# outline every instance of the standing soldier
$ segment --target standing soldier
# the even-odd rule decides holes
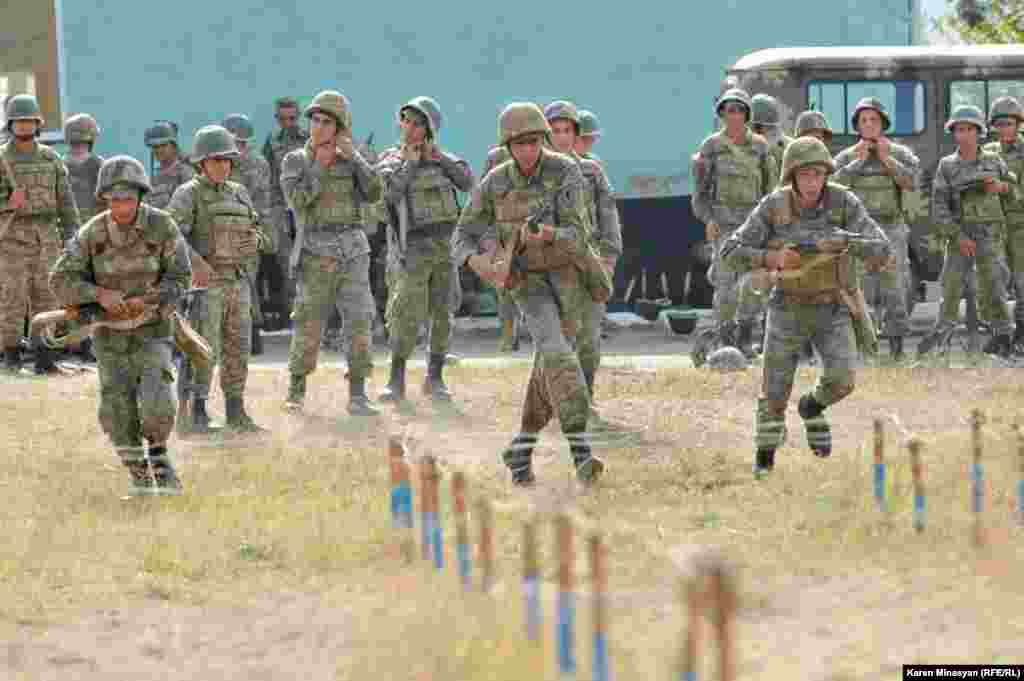
[[[44,121],[35,96],[20,94],[9,98],[4,109],[9,140],[0,148],[0,194],[6,211],[14,214],[0,219],[0,333],[3,343],[5,368],[14,372],[21,371],[19,340],[24,327],[26,311],[31,315],[55,308],[54,298],[47,283],[48,272],[59,256],[63,245],[79,228],[79,217],[65,164],[54,150],[37,142]],[[35,373],[42,375],[55,372],[54,352],[45,346],[40,339],[34,337]]]
[[[1007,357],[1011,354],[1013,325],[1009,317],[1004,279],[999,270],[1003,265],[1000,244],[1007,208],[1018,199],[1017,180],[999,154],[979,149],[979,141],[987,135],[984,115],[976,106],[960,106],[954,110],[944,129],[953,134],[958,151],[941,159],[936,170],[932,190],[932,223],[949,236],[942,277],[943,299],[939,319],[934,330],[917,348],[920,357],[938,346],[945,346],[956,328],[964,279],[973,263],[977,269],[980,315],[989,321],[994,338],[985,348],[985,352]]]
[[[583,158],[598,162],[604,168],[604,163],[592,150],[603,134],[598,118],[594,113],[588,110],[579,110],[579,132],[575,144],[575,149],[578,155]]]
[[[158,121],[144,132],[145,145],[151,149],[152,191],[146,194],[145,199],[148,204],[161,209],[166,209],[175,191],[195,176],[191,166],[180,157],[177,139],[177,126],[169,121]],[[159,166],[158,172],[152,170],[154,162]]]
[[[853,193],[826,180],[834,170],[833,158],[821,140],[802,136],[785,149],[782,176],[786,186],[774,190],[724,243],[721,256],[733,268],[744,271],[764,268],[775,274],[775,283],[770,295],[761,393],[757,402],[755,476],[759,477],[773,468],[775,452],[785,439],[785,411],[792,391],[799,350],[808,337],[822,357],[823,370],[815,389],[800,398],[798,410],[804,422],[808,445],[819,458],[829,457],[832,446],[831,428],[822,412],[854,391],[854,367],[857,357],[850,299],[856,294],[856,279],[842,274],[851,255],[877,260],[887,258],[889,249],[885,236]],[[806,264],[790,244],[814,242],[823,254],[811,256]],[[824,253],[837,253],[838,262]]]
[[[903,340],[909,330],[906,298],[910,279],[908,245],[910,231],[904,219],[902,207],[902,191],[914,191],[918,187],[919,159],[908,147],[892,142],[883,134],[890,128],[890,119],[880,100],[869,96],[861,100],[854,109],[851,121],[861,140],[839,153],[835,160],[836,168],[834,181],[847,187],[856,194],[872,218],[884,231],[890,243],[892,259],[880,272],[867,274],[865,283],[880,290],[885,306],[885,334],[889,339],[892,360],[903,360]]]
[[[194,136],[193,155],[201,174],[177,189],[167,210],[179,226],[189,245],[196,287],[206,290],[200,298],[199,325],[198,331],[209,344],[213,354],[213,361],[208,369],[195,371],[192,421],[194,432],[208,432],[210,424],[206,406],[212,380],[213,366],[221,364],[220,383],[224,395],[227,427],[240,432],[260,432],[264,430],[255,424],[244,409],[244,393],[247,381],[251,334],[251,289],[245,268],[259,252],[269,248],[270,240],[261,230],[260,217],[245,187],[229,180],[233,165],[238,162],[239,154],[232,135],[221,126],[209,125],[198,130]]]
[[[750,125],[753,132],[762,136],[767,140],[772,158],[775,164],[776,173],[782,168],[782,158],[785,148],[794,140],[784,133],[781,123],[781,114],[779,102],[776,98],[762,93],[754,96],[751,100],[752,111]]]
[[[389,297],[386,317],[391,349],[391,371],[389,383],[381,397],[382,401],[398,402],[405,399],[405,374],[407,358],[414,352],[419,325],[429,319],[430,354],[427,375],[422,389],[435,401],[451,401],[451,396],[442,374],[452,333],[451,295],[458,275],[451,255],[451,237],[460,212],[457,192],[470,192],[474,183],[472,171],[466,162],[441,149],[439,137],[442,115],[437,103],[429,97],[416,97],[400,108],[398,112],[402,143],[385,151],[378,164],[388,211]]]
[[[1024,352],[1024,190],[1020,185],[1024,180],[1024,143],[1019,136],[1020,125],[1024,119],[1024,109],[1018,101],[1011,97],[1000,97],[993,102],[989,116],[989,125],[996,129],[999,139],[984,146],[986,152],[999,154],[1017,179],[1017,198],[1006,202],[1006,249],[1016,296],[1014,346],[1017,352]]]
[[[578,359],[564,328],[575,324],[575,306],[586,293],[576,262],[588,245],[586,208],[583,201],[584,180],[578,165],[570,158],[543,148],[543,140],[551,132],[542,111],[533,103],[514,103],[506,107],[499,117],[500,140],[514,157],[493,169],[475,189],[471,201],[461,215],[451,244],[457,265],[467,264],[483,279],[511,289],[512,296],[524,314],[535,345],[534,363],[526,394],[520,433],[502,455],[516,485],[533,484],[532,455],[540,430],[557,414],[569,443],[577,478],[586,485],[595,482],[604,470],[604,462],[593,456],[586,432],[590,401]],[[502,251],[518,244],[513,262],[495,264],[496,253],[480,254],[494,234]],[[536,234],[526,227],[529,216],[543,207],[549,207]],[[511,266],[525,259],[521,270]],[[511,276],[502,278],[506,266]]]
[[[498,351],[504,353],[518,351],[520,339],[520,328],[521,314],[514,301],[509,290],[497,286],[496,293],[499,320],[501,324],[501,339]],[[511,157],[506,146],[500,144],[499,138],[499,145],[490,149],[485,160],[480,177],[481,181],[489,172],[502,163],[508,161]]]
[[[272,263],[269,258],[264,258],[264,264],[268,266],[266,275],[272,295],[266,311],[271,312],[276,319],[274,331],[287,327],[292,302],[294,298],[296,283],[288,277],[288,262],[292,248],[292,231],[288,214],[288,206],[281,187],[281,172],[283,160],[288,153],[305,146],[310,134],[299,125],[299,106],[297,101],[289,96],[275,100],[275,118],[280,126],[277,131],[269,133],[263,147],[263,156],[270,165],[270,193],[269,197],[270,231],[273,240],[272,253],[276,258]]]
[[[740,276],[723,265],[719,253],[722,241],[738,228],[761,199],[774,189],[778,181],[777,167],[773,161],[767,140],[746,128],[751,116],[751,99],[744,90],[730,89],[725,92],[717,102],[716,114],[723,120],[724,128],[705,139],[693,159],[693,175],[696,185],[693,197],[693,210],[697,219],[706,224],[706,239],[713,243],[712,264],[709,277],[714,286],[713,305],[717,320],[721,345],[736,346],[746,354],[750,352],[754,325],[758,322],[759,306],[752,303],[754,295],[741,291],[741,286],[749,289],[749,283],[742,283]]]
[[[351,137],[352,117],[349,102],[340,92],[327,90],[318,93],[304,113],[311,121],[311,136],[305,147],[291,152],[284,159],[281,169],[281,187],[295,218],[298,230],[289,265],[295,269],[290,275],[298,280],[294,316],[295,326],[289,353],[290,382],[285,408],[294,411],[301,409],[306,393],[307,376],[316,369],[325,309],[335,305],[344,321],[343,346],[348,349],[349,414],[371,416],[379,413],[369,400],[365,390],[366,379],[372,370],[372,358],[370,353],[371,325],[375,312],[369,277],[370,246],[363,225],[362,204],[377,202],[383,193],[379,175],[354,147]]]
[[[62,307],[98,303],[112,317],[133,318],[144,312],[148,304],[158,305],[161,311],[172,309],[189,285],[190,269],[187,247],[172,219],[166,212],[141,203],[142,197],[152,188],[141,162],[124,155],[105,160],[99,174],[96,197],[110,207],[83,226],[68,244],[49,277],[54,294]],[[181,494],[182,488],[166,447],[174,425],[175,407],[172,392],[172,370],[173,322],[166,314],[159,314],[134,329],[99,328],[94,332],[100,391],[99,422],[131,476],[131,494]],[[143,445],[143,438],[148,442],[148,457]]]
[[[226,117],[221,125],[233,135],[239,154],[238,161],[234,164],[230,180],[245,187],[260,219],[260,224],[265,226],[264,232],[270,240],[269,213],[270,167],[267,161],[251,150],[250,143],[254,135],[254,130],[249,118],[243,114],[233,114]],[[251,288],[252,328],[251,351],[253,355],[261,355],[263,351],[260,329],[264,323],[262,292],[262,271],[261,264],[264,254],[256,254],[246,264],[245,269]],[[272,240],[267,250],[272,258]]]

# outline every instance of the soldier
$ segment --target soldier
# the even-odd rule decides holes
[[[592,150],[603,134],[598,118],[594,113],[587,110],[579,110],[579,129],[580,131],[575,143],[575,149],[578,155],[583,158],[598,162],[604,168],[604,163]]]
[[[796,120],[794,131],[794,137],[810,136],[819,139],[827,146],[832,143],[833,133],[825,117],[821,112],[811,110],[800,113]]]
[[[576,160],[584,177],[584,202],[587,209],[589,236],[602,258],[610,276],[614,272],[617,259],[622,253],[622,237],[618,214],[609,180],[599,162],[580,158],[574,149],[581,123],[575,105],[566,101],[557,101],[548,105],[543,112],[551,130],[551,142],[555,150]],[[600,364],[601,322],[605,316],[606,304],[590,301],[581,306],[576,339],[576,350],[593,406],[596,374]],[[602,418],[592,409],[590,417],[593,426],[606,426]]]
[[[1024,142],[1019,135],[1020,127],[1024,119],[1024,109],[1018,101],[1011,97],[1000,97],[993,102],[989,115],[989,123],[997,132],[999,139],[984,146],[984,151],[999,154],[1018,181],[1017,200],[1006,201],[1006,250],[1016,295],[1014,345],[1017,352],[1024,352],[1024,199],[1024,191],[1019,184],[1024,181]]]
[[[233,135],[239,154],[238,162],[234,164],[230,180],[244,186],[248,192],[262,225],[269,225],[270,218],[269,209],[270,169],[267,161],[253,152],[249,146],[254,134],[253,127],[248,117],[243,114],[233,114],[226,117],[221,125]],[[283,282],[271,281],[264,276],[263,261],[273,259],[272,240],[267,253],[255,255],[247,262],[245,269],[251,288],[252,328],[251,351],[252,355],[261,355],[263,351],[260,329],[264,323],[263,310],[262,282],[266,279],[267,291],[274,291],[276,286],[282,286]],[[269,237],[270,227],[265,227],[265,233]]]
[[[903,340],[909,330],[906,295],[910,279],[908,245],[910,231],[904,219],[902,207],[902,191],[915,191],[919,181],[919,159],[908,147],[892,142],[884,134],[890,127],[890,119],[880,99],[869,97],[860,100],[852,113],[851,124],[861,138],[856,144],[839,153],[835,160],[836,170],[833,181],[847,187],[857,195],[872,218],[884,231],[889,241],[893,260],[877,273],[868,272],[865,277],[865,285],[879,288],[885,307],[885,333],[888,337],[893,360],[903,360]]]
[[[471,202],[464,208],[451,243],[457,264],[468,264],[482,279],[511,288],[512,296],[525,315],[535,346],[534,363],[525,399],[521,430],[502,457],[509,468],[515,485],[533,484],[532,455],[540,431],[556,413],[569,443],[577,478],[586,485],[595,482],[605,469],[604,463],[592,454],[586,432],[590,401],[579,363],[566,331],[575,321],[574,307],[586,293],[575,262],[586,246],[586,209],[583,200],[585,182],[578,165],[570,158],[543,148],[543,140],[551,132],[542,111],[533,103],[514,103],[506,107],[499,117],[500,142],[507,147],[513,158],[495,167],[474,190]],[[494,262],[495,253],[481,254],[481,249],[505,248],[517,242],[523,250],[512,263],[525,259],[523,270],[504,280]],[[537,234],[525,228],[531,212],[550,202],[552,223],[541,224]],[[488,243],[496,233],[498,244]]]
[[[304,146],[309,138],[309,133],[299,125],[299,106],[297,101],[289,96],[275,100],[275,118],[280,126],[277,131],[269,133],[263,147],[263,156],[270,165],[270,189],[269,204],[271,233],[273,241],[272,252],[276,257],[276,265],[270,275],[272,263],[267,260],[269,278],[283,285],[273,288],[267,311],[275,321],[272,329],[277,330],[288,327],[291,304],[294,299],[296,283],[288,278],[288,262],[292,248],[292,231],[288,215],[288,206],[280,185],[282,162],[287,154]]]
[[[191,274],[187,248],[174,222],[166,212],[141,203],[142,197],[152,189],[142,163],[128,156],[115,156],[102,163],[95,196],[110,207],[85,224],[67,245],[48,280],[60,305],[74,306],[98,302],[111,317],[135,318],[146,309],[148,296],[154,295],[161,310],[172,309],[187,288]],[[182,487],[169,456],[167,442],[174,425],[175,407],[172,392],[172,320],[162,313],[134,329],[99,328],[94,333],[100,391],[99,422],[131,477],[130,494],[181,494]],[[143,438],[148,442],[148,457],[143,445]]]
[[[1003,267],[999,245],[1008,206],[1018,199],[1017,180],[999,154],[979,148],[979,141],[987,135],[984,115],[976,106],[958,106],[944,128],[953,135],[958,151],[941,159],[936,170],[932,188],[932,223],[949,237],[942,276],[943,299],[939,319],[934,330],[917,348],[921,357],[936,347],[946,345],[957,325],[963,281],[972,264],[977,268],[980,315],[989,321],[993,337],[984,352],[1007,357],[1011,355],[1013,326],[1008,312],[1004,279],[999,270]]]
[[[430,355],[423,391],[435,401],[451,402],[451,395],[443,379],[443,369],[451,338],[453,317],[451,299],[457,275],[451,256],[451,236],[460,211],[457,193],[470,191],[474,183],[472,171],[466,162],[441,149],[439,137],[442,115],[437,103],[429,97],[415,97],[398,110],[402,143],[383,152],[377,167],[384,187],[384,197],[390,216],[388,234],[389,272],[388,283],[389,297],[386,316],[391,348],[391,375],[380,401],[398,402],[405,399],[405,373],[407,360],[414,350],[419,325],[429,319]]]
[[[349,414],[371,416],[379,414],[366,395],[365,382],[372,370],[370,326],[375,312],[369,277],[370,246],[362,222],[362,204],[377,202],[382,194],[382,183],[377,172],[354,147],[351,137],[352,121],[351,109],[347,98],[339,92],[328,90],[318,93],[304,114],[311,122],[311,136],[305,147],[291,152],[284,159],[281,169],[281,187],[296,220],[298,232],[290,261],[298,286],[294,315],[295,326],[289,353],[290,384],[286,404],[288,410],[299,411],[305,398],[307,377],[316,368],[323,322],[322,313],[329,304],[337,307],[344,324],[345,347],[348,351]]]
[[[154,161],[159,165],[159,172],[153,172],[152,191],[146,194],[145,200],[148,204],[165,210],[176,190],[190,180],[195,174],[189,163],[180,157],[177,139],[177,126],[169,121],[158,121],[144,132],[145,145],[151,149],[151,169]]]
[[[756,448],[754,474],[759,477],[773,469],[775,452],[785,439],[785,412],[792,390],[799,351],[806,338],[811,339],[822,359],[822,373],[814,390],[800,397],[798,410],[804,422],[808,445],[819,458],[829,457],[832,445],[831,430],[823,411],[854,392],[854,365],[857,358],[850,303],[851,287],[856,287],[856,279],[841,274],[843,261],[854,255],[875,260],[887,258],[890,251],[885,236],[853,193],[826,180],[835,170],[829,150],[817,139],[801,136],[784,152],[782,176],[786,184],[766,197],[722,247],[722,257],[732,268],[747,271],[763,267],[776,275],[770,296],[761,394],[757,402],[755,434]],[[814,241],[822,252],[842,253],[838,259],[813,255],[805,265],[790,243]],[[862,235],[852,241],[849,233]]]
[[[785,149],[794,139],[785,134],[782,128],[780,105],[776,98],[762,93],[754,96],[751,100],[752,111],[750,125],[753,132],[763,136],[769,144],[769,150],[774,161],[777,173],[782,166],[782,157]]]
[[[213,354],[211,368],[195,371],[192,422],[193,432],[209,432],[210,422],[206,407],[214,365],[221,364],[220,381],[225,400],[226,424],[228,428],[240,432],[262,432],[245,411],[244,394],[247,380],[251,335],[251,288],[245,267],[259,252],[269,250],[271,240],[263,231],[259,215],[245,187],[228,179],[240,157],[233,136],[222,126],[208,125],[195,132],[192,155],[201,173],[176,190],[168,208],[188,243],[194,272],[194,282],[197,288],[206,289],[201,298],[197,330],[209,344]]]
[[[498,310],[498,315],[501,325],[501,338],[498,351],[502,353],[507,353],[518,351],[519,347],[521,314],[512,297],[510,291],[504,288],[498,287],[496,291]],[[492,169],[512,158],[506,146],[500,144],[499,138],[499,145],[489,150],[480,176],[481,182]]]
[[[20,94],[9,98],[5,106],[6,128],[10,138],[0,149],[0,197],[8,214],[0,218],[0,340],[3,344],[5,368],[16,373],[21,369],[19,341],[24,326],[26,309],[32,314],[55,308],[54,298],[47,283],[47,273],[59,256],[63,245],[78,229],[79,217],[66,166],[54,150],[37,142],[44,121],[35,96]],[[35,373],[42,375],[57,371],[53,351],[34,337]]]
[[[718,99],[715,112],[723,120],[724,128],[705,139],[694,156],[692,174],[696,184],[692,203],[695,217],[706,224],[706,239],[713,243],[712,264],[709,277],[714,286],[713,305],[719,329],[720,344],[737,347],[749,355],[754,326],[757,322],[761,306],[754,303],[755,298],[749,291],[749,283],[741,282],[740,275],[723,266],[719,253],[722,240],[738,228],[761,199],[772,191],[778,181],[777,165],[773,162],[767,139],[747,129],[751,114],[751,99],[744,90],[730,88]]]

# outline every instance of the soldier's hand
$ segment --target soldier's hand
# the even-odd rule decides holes
[[[977,247],[976,241],[967,238],[961,237],[959,241],[959,250],[962,257],[976,257]]]
[[[867,140],[862,138],[854,147],[857,159],[862,161],[866,160],[870,155],[872,143]]]
[[[721,228],[716,222],[710,222],[706,224],[706,241],[715,241],[719,239],[721,235]]]
[[[121,292],[100,287],[97,287],[97,301],[106,312],[113,316],[120,316],[124,313],[124,309],[125,302]]]
[[[207,263],[194,260],[193,263],[192,280],[191,285],[194,288],[198,288],[203,289],[207,288],[212,277],[212,270]]]
[[[538,233],[533,233],[525,223],[521,228],[522,232],[522,238],[528,242],[534,242],[549,243],[555,240],[555,231],[553,226],[548,224],[540,224]]]
[[[408,161],[419,161],[422,156],[422,152],[423,144],[404,144],[401,153],[403,160]]]
[[[352,160],[356,152],[355,148],[350,137],[339,134],[336,139],[336,143],[337,155],[341,157],[344,160]]]
[[[877,152],[879,160],[883,162],[887,160],[890,156],[891,144],[887,137],[881,136],[875,143],[875,148]]]
[[[492,283],[496,283],[496,270],[490,259],[483,255],[473,255],[468,258],[467,263],[470,267],[481,279]]]
[[[787,248],[776,250],[774,249],[765,251],[765,265],[767,269],[774,270],[782,270],[795,269],[799,268],[801,259],[800,255],[797,251]]]
[[[984,177],[984,192],[991,194],[993,193],[998,194],[1006,193],[1009,189],[1008,185],[1004,182],[998,181],[994,178],[990,177]]]
[[[8,200],[8,207],[16,211],[20,210],[25,206],[26,198],[27,198],[25,190],[19,188],[12,192]]]
[[[325,169],[331,167],[336,161],[338,151],[336,145],[332,143],[328,143],[317,147],[315,151],[315,160]]]
[[[840,253],[847,249],[847,241],[842,238],[825,238],[817,241],[817,246],[820,251],[827,253]]]
[[[128,319],[133,319],[143,314],[145,310],[146,304],[142,297],[133,297],[124,301],[124,309],[123,316]]]

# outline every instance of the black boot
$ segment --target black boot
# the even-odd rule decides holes
[[[1011,357],[1013,353],[1013,343],[1012,338],[1009,333],[995,336],[987,343],[983,349],[983,353],[995,355],[1001,358],[1007,359]]]
[[[130,474],[130,485],[127,495],[131,497],[151,495],[155,492],[155,484],[148,464],[143,455],[140,445],[137,452],[119,451],[122,458],[122,462]]]
[[[285,410],[295,412],[301,411],[306,393],[306,375],[290,374],[289,388],[285,404]]]
[[[22,366],[21,353],[20,348],[16,346],[4,350],[4,369],[9,372],[14,373],[20,372]]]
[[[198,433],[209,433],[215,430],[210,424],[210,420],[206,408],[206,399],[195,397],[192,403],[192,427],[191,432]]]
[[[236,431],[248,433],[256,433],[265,432],[267,430],[257,425],[245,411],[243,397],[227,397],[225,400],[226,422],[228,428]]]
[[[1024,321],[1018,320],[1015,326],[1015,331],[1013,337],[1013,343],[1015,352],[1019,354],[1024,353]],[[1019,301],[1018,304],[1024,305],[1024,301]]]
[[[748,359],[752,359],[757,356],[753,348],[753,321],[744,321],[739,323],[736,339],[736,346],[743,354]]]
[[[570,445],[570,450],[578,481],[586,486],[591,486],[601,477],[605,470],[605,465],[603,461],[592,454],[591,447],[586,437],[585,430],[580,432],[569,432],[565,433]]]
[[[58,372],[55,360],[55,352],[39,342],[35,348],[34,374],[39,375],[46,375]]]
[[[511,471],[513,485],[530,488],[535,482],[535,477],[532,468],[532,454],[538,438],[535,434],[521,434],[516,436],[502,455],[503,462]]]
[[[152,467],[155,484],[155,494],[160,495],[174,496],[181,495],[183,491],[182,485],[174,469],[167,452],[166,446],[151,446],[149,450],[149,460]]]
[[[406,384],[406,359],[402,358],[392,357],[390,375],[389,381],[378,399],[383,402],[400,402],[405,400]]]
[[[772,471],[774,466],[775,449],[767,448],[760,448],[756,450],[755,458],[755,462],[753,471],[755,478],[760,479],[764,477]]]
[[[919,343],[917,353],[919,358],[923,358],[936,349],[943,351],[948,350],[950,342],[954,333],[954,329],[950,329],[942,331],[935,330],[927,336]]]
[[[889,340],[891,356],[894,361],[902,361],[904,358],[903,337],[899,336],[891,336]]]
[[[264,354],[264,348],[261,333],[261,327],[254,324],[252,327],[251,340],[251,356],[258,356]]]
[[[379,415],[379,411],[373,406],[368,397],[365,390],[365,379],[362,378],[358,379],[350,377],[349,381],[350,391],[350,398],[348,406],[348,412],[353,415],[364,416],[375,416]]]
[[[590,398],[591,404],[593,405],[595,401],[594,388],[596,370],[583,368],[583,374]]]
[[[832,447],[832,441],[830,425],[823,415],[825,408],[810,394],[806,394],[799,399],[798,412],[804,420],[805,430],[808,444],[816,456],[823,458],[830,456]]]
[[[424,394],[430,396],[433,401],[448,402],[452,401],[452,396],[443,379],[443,369],[446,359],[446,353],[432,353],[429,359],[428,372],[424,382],[423,389]]]

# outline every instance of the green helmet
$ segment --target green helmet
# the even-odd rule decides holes
[[[751,115],[751,100],[750,96],[745,90],[738,88],[731,88],[727,90],[717,99],[715,111],[716,115],[720,116],[722,107],[730,101],[739,103],[746,107],[747,113],[747,119],[749,122]]]
[[[136,190],[144,194],[150,192],[152,188],[148,176],[142,163],[129,155],[118,155],[107,159],[100,166],[95,193],[98,199],[109,193],[114,198],[129,198],[130,191]]]
[[[600,136],[602,132],[598,118],[594,113],[588,110],[581,110],[579,113],[579,134],[582,136]]]
[[[349,102],[345,96],[339,92],[331,90],[320,91],[313,99],[312,103],[304,110],[304,116],[310,118],[314,113],[319,112],[328,114],[335,118],[340,129],[352,130],[352,121],[351,108]]]
[[[808,165],[819,164],[823,165],[827,168],[828,174],[832,174],[835,170],[834,162],[832,157],[824,143],[816,138],[812,137],[799,137],[788,145],[784,151],[782,161],[782,183],[787,184],[793,182],[793,173],[800,168]]]
[[[828,124],[827,120],[823,113],[816,111],[804,111],[797,117],[794,134],[796,138],[816,130],[822,131],[825,135],[827,142],[830,142],[833,136],[833,132]]]
[[[154,125],[144,131],[144,141],[146,146],[150,148],[164,144],[173,144],[177,147],[177,130],[175,125],[168,121],[157,121]]]
[[[572,121],[578,135],[580,129],[580,121],[577,108],[572,102],[561,100],[550,103],[544,110],[544,115],[546,120],[549,124],[556,119],[566,119]]]
[[[10,132],[13,121],[20,120],[35,120],[40,129],[44,123],[40,108],[36,97],[26,94],[20,94],[10,97],[6,103],[5,110],[6,126]],[[39,131],[37,127],[37,135]]]
[[[989,124],[999,118],[1014,118],[1019,122],[1024,121],[1024,109],[1018,100],[1013,97],[1005,96],[996,99],[992,104],[989,115]]]
[[[549,135],[551,131],[542,111],[535,103],[512,103],[505,108],[499,117],[498,131],[499,145],[505,145],[519,137],[530,134],[538,134]]]
[[[774,127],[780,125],[780,113],[778,101],[772,96],[765,94],[757,94],[751,100],[751,109],[752,113],[750,121],[752,125],[759,125],[769,127]]]
[[[233,135],[224,127],[217,125],[208,125],[201,128],[195,133],[192,152],[190,159],[193,164],[198,164],[207,159],[226,159],[237,160],[240,156]]]
[[[890,127],[891,121],[880,99],[876,97],[866,97],[859,100],[851,116],[851,123],[854,130],[858,130],[858,119],[861,112],[865,110],[873,110],[877,112],[881,118],[883,131],[887,131]]]
[[[409,101],[398,110],[399,118],[405,109],[413,109],[427,118],[428,134],[430,138],[436,141],[439,137],[439,132],[442,126],[443,120],[442,114],[438,104],[434,99],[424,96],[418,96]]]
[[[69,144],[95,143],[100,131],[99,127],[94,117],[86,113],[82,113],[71,116],[65,121],[64,128],[64,133],[65,141]]]
[[[252,139],[254,135],[254,129],[250,120],[245,114],[232,114],[225,117],[221,125],[232,134],[236,141],[248,141]]]
[[[945,126],[946,132],[952,133],[954,126],[958,123],[969,123],[974,125],[979,129],[978,137],[985,137],[987,134],[987,128],[984,116],[978,107],[971,105],[963,105],[955,108]]]

